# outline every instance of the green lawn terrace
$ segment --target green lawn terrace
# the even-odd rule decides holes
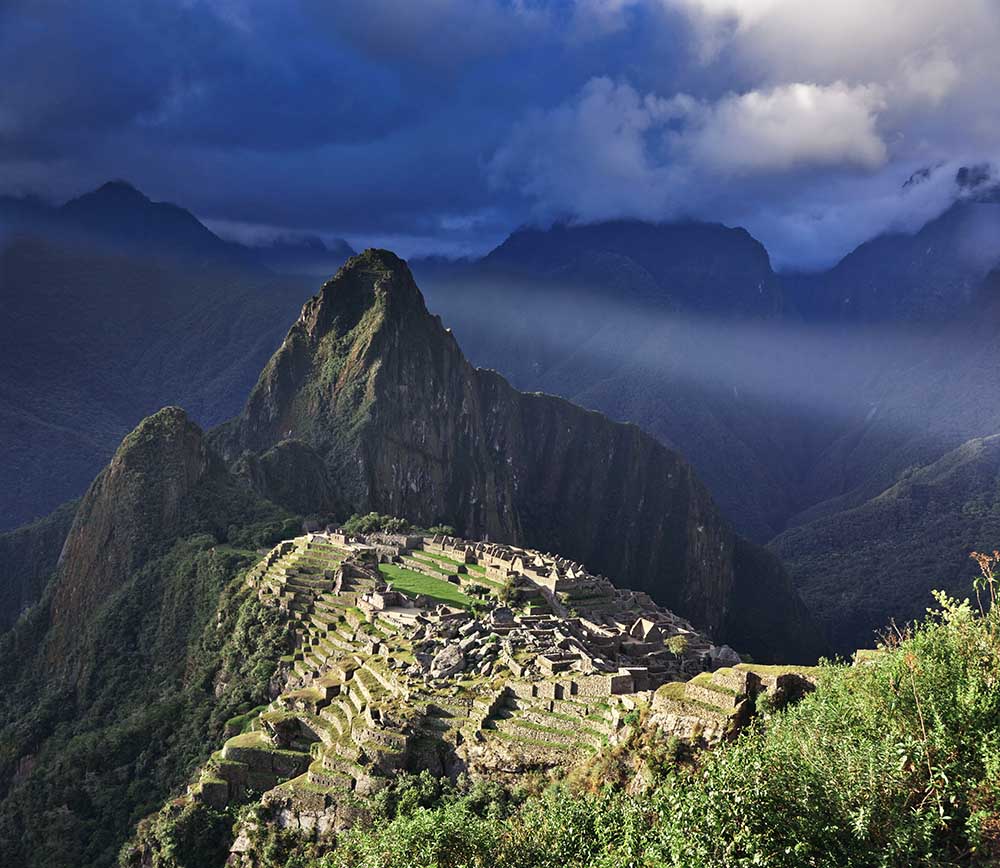
[[[246,576],[262,602],[287,614],[295,646],[282,663],[283,689],[269,705],[236,718],[220,751],[209,761],[187,796],[219,806],[259,799],[271,809],[318,823],[348,824],[364,814],[365,799],[386,786],[401,771],[504,777],[529,769],[563,770],[624,736],[639,710],[683,730],[670,713],[684,713],[689,738],[726,737],[748,706],[726,692],[712,693],[711,670],[720,670],[724,684],[740,660],[730,649],[715,647],[684,620],[657,606],[647,595],[621,589],[565,559],[524,549],[452,538],[315,532],[278,544]]]

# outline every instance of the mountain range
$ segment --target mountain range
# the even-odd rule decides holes
[[[935,462],[960,463],[981,454],[975,443],[1000,431],[1000,419],[988,399],[1000,368],[996,345],[998,279],[991,271],[1000,261],[1000,207],[989,191],[977,190],[915,233],[882,236],[863,245],[828,272],[810,275],[776,275],[763,248],[743,231],[702,225],[620,223],[521,230],[482,261],[446,265],[434,262],[412,264],[434,310],[441,311],[474,363],[502,371],[520,388],[550,392],[640,426],[687,457],[737,529],[778,552],[841,653],[870,642],[891,617],[902,621],[922,615],[933,586],[963,595],[969,588],[969,547],[994,548],[991,526],[969,521],[960,540],[931,552],[920,527],[944,517],[957,524],[995,498],[981,472],[972,491],[957,487],[918,499],[901,481],[923,470],[941,486]],[[877,561],[880,584],[894,587],[891,595],[875,585],[869,539],[923,553],[920,570],[908,558],[884,556]],[[845,546],[861,508],[871,522],[863,538]],[[902,523],[884,510],[886,500],[898,500],[910,519]]]
[[[957,476],[934,471],[938,462],[980,461],[975,443],[1000,431],[1000,420],[985,398],[1000,364],[994,350],[996,280],[989,273],[1000,259],[999,204],[967,177],[956,179],[956,204],[915,233],[874,238],[827,272],[811,275],[776,274],[763,247],[744,230],[697,223],[649,224],[632,221],[520,230],[482,260],[453,263],[433,259],[411,263],[427,298],[473,364],[497,370],[521,390],[546,392],[635,424],[687,459],[737,531],[774,549],[789,565],[801,593],[841,652],[869,642],[890,616],[904,619],[921,614],[934,584],[959,592],[967,585],[966,540],[928,556],[918,572],[901,560],[883,565],[892,600],[868,582],[874,555],[863,546],[833,549],[860,513],[872,516],[871,539],[909,540],[946,505],[950,515],[980,512],[992,499],[982,474],[966,501],[961,487],[934,497],[915,496],[905,481],[926,470],[932,491]],[[14,480],[0,501],[6,526],[13,527],[79,495],[128,429],[159,406],[177,403],[208,428],[234,415],[307,294],[308,278],[268,270],[257,252],[218,239],[186,211],[154,203],[122,184],[112,183],[61,208],[97,230],[107,244],[81,243],[81,233],[38,229],[52,214],[32,200],[5,201],[4,214],[16,214],[21,229],[6,241],[0,272],[6,308],[0,424],[5,477]],[[271,406],[259,383],[250,404],[256,414],[225,426],[219,445],[248,478],[302,515],[318,506],[340,508],[345,485],[359,505],[371,491],[371,470],[353,466],[331,446],[283,424],[323,404],[294,390],[287,404]],[[4,621],[36,596],[53,557],[5,561]],[[489,533],[488,521],[443,489],[437,499]],[[314,256],[320,248],[308,239],[272,247],[275,263],[293,248]],[[331,372],[344,362],[340,350],[324,347]],[[109,214],[139,209],[143,218],[93,217],[106,208]],[[905,523],[883,508],[891,499],[910,517]],[[987,522],[975,545],[992,548]]]

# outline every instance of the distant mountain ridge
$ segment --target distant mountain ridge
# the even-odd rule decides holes
[[[268,244],[251,246],[220,238],[187,209],[172,203],[153,201],[126,180],[112,180],[59,206],[51,206],[36,198],[0,197],[0,241],[6,236],[43,237],[62,244],[109,247],[112,252],[163,257],[186,264],[225,266],[240,269],[269,268],[280,272],[285,267],[289,273],[301,273],[304,264],[332,264],[334,268],[354,252],[344,239],[334,239],[329,246],[316,236],[276,238]]]
[[[60,224],[84,234],[87,238],[96,237],[120,247],[199,261],[217,261],[235,266],[251,264],[251,257],[241,245],[224,241],[206,227],[189,211],[171,203],[153,201],[127,182],[118,180],[106,183],[96,190],[73,199],[58,208],[55,215]]]
[[[959,201],[913,234],[892,233],[879,236],[861,245],[828,271],[815,275],[788,278],[789,289],[798,300],[799,309],[809,318],[847,322],[922,322],[953,318],[967,312],[976,304],[981,283],[1000,260],[1000,201],[992,196],[981,196]]]
[[[744,229],[691,221],[657,224],[629,219],[575,226],[557,224],[548,230],[529,228],[516,231],[476,264],[486,273],[508,272],[584,284],[580,289],[604,287],[625,262],[635,266],[647,279],[619,285],[619,301],[660,304],[673,308],[705,313],[724,311],[730,315],[770,315],[783,309],[783,295],[765,248]],[[748,294],[742,291],[747,284],[755,285],[757,292]]]
[[[912,235],[887,235],[863,245],[829,272],[805,277],[774,274],[764,248],[743,231],[712,224],[644,224],[630,221],[518,231],[482,261],[412,263],[433,311],[440,312],[473,364],[499,370],[519,389],[557,394],[641,427],[690,460],[726,516],[758,542],[864,504],[895,484],[907,468],[928,466],[965,442],[1000,430],[990,405],[995,282],[984,278],[992,261],[999,206],[978,172],[956,180],[959,199],[950,210]],[[131,424],[163,403],[185,404],[199,422],[210,426],[235,413],[270,351],[280,343],[309,284],[240,265],[156,265],[122,253],[88,254],[21,238],[0,258],[0,289],[19,287],[7,309],[8,382],[0,382],[0,437],[15,486],[7,496],[25,512],[6,512],[8,526],[33,517],[79,493]],[[306,443],[278,441],[246,458],[240,472],[260,487],[288,482],[285,498],[301,497],[308,479],[315,484],[296,509],[336,495],[313,467],[324,458]],[[824,558],[791,554],[803,592],[826,586]],[[274,255],[308,259],[321,252],[317,243],[302,239],[274,244]],[[39,202],[0,200],[0,213],[37,214]],[[103,194],[141,204],[143,197],[112,187]],[[875,623],[859,627],[854,644],[863,644]],[[926,588],[913,586],[914,604],[922,607]],[[143,284],[162,288],[136,294]],[[80,343],[66,350],[67,336]]]

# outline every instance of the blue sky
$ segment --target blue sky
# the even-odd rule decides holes
[[[523,223],[632,217],[657,220],[695,218],[744,225],[763,241],[780,266],[817,266],[831,261],[878,231],[913,227],[944,209],[955,195],[954,170],[963,163],[994,162],[999,149],[1000,7],[991,0],[841,0],[823,5],[810,0],[226,0],[0,0],[0,191],[66,198],[114,177],[126,177],[154,198],[181,202],[222,232],[246,236],[306,231],[392,245],[402,252],[480,252]],[[927,182],[902,188],[908,176],[921,167],[935,168]]]

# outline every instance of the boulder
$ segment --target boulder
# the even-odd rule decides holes
[[[473,633],[466,636],[458,643],[458,647],[464,652],[477,645],[480,643],[480,637],[478,633]]]
[[[441,678],[448,677],[463,670],[465,665],[465,656],[459,645],[449,644],[436,654],[431,664],[431,672],[434,677]]]
[[[737,652],[728,645],[717,646],[713,645],[708,650],[707,655],[711,663],[711,668],[731,667],[740,664],[742,660]]]

